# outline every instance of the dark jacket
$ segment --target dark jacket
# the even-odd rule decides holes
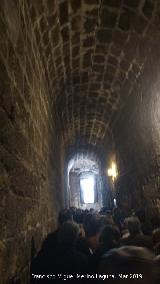
[[[130,245],[135,246],[149,248],[147,249],[153,250],[153,247],[152,238],[148,236],[139,234],[134,234],[136,235],[131,235],[128,237],[122,240],[122,245]]]

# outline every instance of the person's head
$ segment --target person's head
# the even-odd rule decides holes
[[[84,211],[80,209],[78,209],[74,212],[73,217],[73,219],[76,223],[81,224],[83,223],[84,213]]]
[[[94,251],[96,250],[99,244],[99,238],[102,225],[100,219],[94,214],[89,213],[85,216],[84,220],[83,225],[85,233],[86,238],[91,249]]]
[[[101,226],[101,222],[99,218],[97,218],[96,214],[88,213],[85,217],[83,221],[83,225],[85,232],[86,237],[91,237],[97,235],[100,231]]]
[[[126,219],[127,227],[130,234],[131,235],[133,235],[141,233],[141,225],[139,219],[136,217],[130,217]]]
[[[160,228],[158,228],[154,230],[153,233],[153,244],[156,245],[158,243],[160,243]]]
[[[71,246],[75,244],[76,241],[80,231],[79,225],[76,223],[71,221],[67,221],[63,223],[59,231],[58,236],[58,240],[60,245],[71,245]]]
[[[120,237],[121,239],[120,233],[118,228],[114,226],[108,225],[109,226],[105,226],[101,233],[101,238],[100,236],[101,244],[108,249],[109,248],[114,248],[120,245]]]
[[[81,238],[85,238],[85,232],[83,226],[83,224],[79,224],[80,231],[79,234],[80,239]]]
[[[153,245],[154,251],[156,255],[160,255],[160,228],[158,228],[154,230],[152,234]]]
[[[70,210],[66,208],[66,209],[61,210],[59,214],[58,219],[59,226],[60,226],[65,222],[70,220],[71,222],[73,219],[73,215],[71,211],[72,210]]]
[[[153,264],[154,256],[150,251],[145,248],[133,246],[125,246],[120,248],[111,250],[101,258],[101,259],[98,271],[99,273],[109,275],[114,275],[114,279],[113,280],[111,276],[109,280],[106,279],[108,284],[113,283],[125,282],[127,284],[134,283],[139,284],[137,283],[146,284],[151,284],[153,279]],[[127,278],[125,278],[125,275],[128,275]],[[114,280],[116,277],[116,281]]]
[[[106,226],[110,225],[114,225],[114,223],[112,218],[105,215],[99,215],[98,217],[99,221],[101,224],[102,229]]]

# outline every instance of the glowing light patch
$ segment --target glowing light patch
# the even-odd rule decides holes
[[[108,176],[111,176],[113,180],[117,177],[118,174],[117,171],[116,165],[113,161],[112,163],[112,167],[108,169]]]
[[[94,186],[95,182],[93,177],[87,177],[89,178],[84,178],[80,180],[81,189],[83,194],[83,199],[84,203],[94,203]]]
[[[114,206],[117,207],[117,203],[115,198],[113,199],[114,203]]]

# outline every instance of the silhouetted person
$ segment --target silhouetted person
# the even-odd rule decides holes
[[[59,282],[64,280],[65,275],[73,275],[73,276],[77,273],[86,273],[88,268],[88,258],[83,254],[76,249],[75,245],[79,232],[79,225],[72,221],[68,221],[63,223],[58,232],[57,239],[57,247],[50,247],[50,254],[44,258],[44,255],[39,255],[37,266],[36,265],[31,273],[45,275],[45,278],[40,282],[48,283],[49,279],[46,279],[47,275],[55,275],[54,280],[50,278],[50,281]],[[39,283],[38,281],[32,277],[32,283]],[[68,279],[70,282],[71,280],[75,281],[75,279]]]
[[[115,225],[115,224],[111,215],[110,214],[102,215],[102,214],[98,216],[98,218],[100,221],[102,225],[102,227],[104,227],[108,225]]]
[[[85,216],[84,220],[83,225],[85,233],[85,238],[81,238],[79,239],[77,244],[77,248],[88,256],[90,256],[94,254],[99,244],[99,239],[101,227],[102,225],[100,220],[95,214],[89,213]]]
[[[152,230],[153,230],[151,222],[149,216],[147,216],[146,211],[143,209],[139,209],[141,210],[137,210],[135,213],[135,216],[137,216],[141,223],[141,229],[143,233],[143,234],[148,235],[152,235]]]
[[[160,255],[160,228],[158,228],[154,230],[153,233],[153,245],[154,251],[156,255]]]
[[[153,283],[158,284],[160,283],[160,255],[158,255],[154,260],[154,269],[153,267],[154,271],[154,280],[155,282]]]
[[[100,238],[100,244],[99,248],[97,252],[97,254],[99,257],[106,253],[111,249],[116,248],[120,246],[120,240],[121,238],[120,233],[118,228],[114,226],[109,225],[103,228]]]
[[[127,246],[116,249],[110,250],[107,254],[103,255],[99,264],[98,273],[108,275],[108,279],[106,276],[106,283],[110,284],[111,283],[121,283],[130,284],[134,283],[139,284],[150,284],[154,283],[153,280],[153,265],[154,255],[148,249],[140,247],[132,246]]]
[[[97,249],[99,245],[99,239],[102,225],[100,220],[96,215],[96,214],[89,213],[85,216],[84,220],[83,225],[85,233],[85,238],[79,238],[77,242],[77,249],[83,253],[88,257],[89,263],[88,271],[90,272],[94,272],[95,274],[95,270],[97,265],[97,261],[98,259],[96,253]]]
[[[141,225],[139,219],[136,217],[131,217],[127,218],[127,225],[129,233],[129,236],[125,238],[122,240],[122,244],[127,245],[132,245],[136,246],[145,247],[149,249],[153,250],[153,246],[152,239],[150,236],[143,235],[141,228]]]
[[[58,236],[58,245],[54,259],[54,267],[51,271],[55,271],[58,273],[74,273],[79,272],[77,273],[82,273],[87,271],[88,260],[86,256],[77,250],[75,245],[80,231],[79,226],[76,222],[66,221],[62,226],[59,231]]]
[[[48,234],[42,245],[41,249],[33,260],[31,264],[31,274],[36,272],[41,274],[43,271],[44,269],[44,272],[48,271],[50,268],[50,264],[52,261],[54,254],[57,249],[58,243],[58,234],[60,229],[64,222],[65,222],[68,220],[72,220],[72,214],[70,210],[66,209],[65,209],[61,211],[60,212],[58,218],[58,226],[57,230],[53,232]]]
[[[122,227],[122,225],[124,218],[122,215],[122,213],[120,209],[118,208],[114,208],[113,211],[113,219],[115,223],[118,227],[121,233]]]

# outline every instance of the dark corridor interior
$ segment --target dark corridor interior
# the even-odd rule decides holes
[[[94,177],[95,189],[91,204],[95,209],[105,206],[109,208],[113,206],[113,199],[117,200],[117,206],[124,212],[144,208],[151,220],[160,216],[160,0],[0,0],[0,221],[1,225],[0,236],[0,281],[4,284],[18,276],[23,284],[27,283],[29,267],[32,256],[39,250],[46,235],[57,227],[57,217],[60,210],[73,205],[85,208],[85,193],[81,194],[81,186],[89,173]],[[116,168],[116,175],[107,175],[113,164]]]

